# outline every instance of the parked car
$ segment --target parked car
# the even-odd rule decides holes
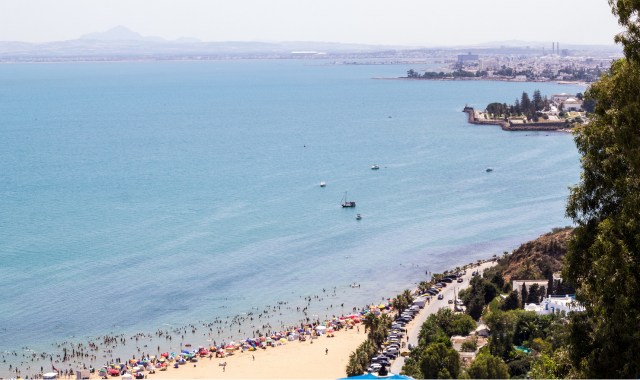
[[[442,300],[444,298],[442,294],[439,294],[437,298],[439,299],[437,300]]]
[[[448,302],[448,304],[452,304],[455,302],[451,299],[449,299]]]
[[[398,356],[398,352],[396,351],[385,351],[384,354],[390,360],[395,360],[397,357]],[[389,363],[388,361],[387,363]]]

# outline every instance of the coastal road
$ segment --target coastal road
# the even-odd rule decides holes
[[[467,288],[473,272],[476,271],[481,274],[485,269],[495,265],[494,261],[488,261],[472,268],[466,270],[467,274],[462,277],[464,282],[460,283],[454,282],[448,285],[441,293],[444,298],[441,300],[437,300],[437,296],[433,297],[432,299],[411,322],[406,325],[407,333],[405,338],[405,342],[414,346],[418,345],[418,336],[422,325],[430,315],[435,313],[442,308],[448,308],[453,309],[454,304],[448,304],[448,300],[454,299],[454,290],[456,294],[461,290]],[[400,356],[391,363],[390,372],[399,374],[404,364],[405,358]],[[408,341],[406,340],[408,336]]]

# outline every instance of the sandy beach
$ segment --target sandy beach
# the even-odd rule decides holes
[[[288,341],[254,351],[244,350],[237,350],[224,358],[204,357],[195,362],[188,362],[175,368],[171,365],[164,371],[157,370],[153,373],[147,373],[147,379],[270,379],[336,379],[346,376],[346,368],[350,355],[366,338],[363,323],[356,323],[352,329],[345,328],[335,331],[332,337],[321,335],[313,339]],[[463,277],[463,282],[453,284],[442,291],[443,300],[432,299],[406,327],[408,342],[416,345],[421,325],[429,315],[444,307],[449,308],[454,306],[447,302],[455,297],[454,293],[467,287],[474,271],[481,272],[495,264],[491,260],[480,265],[473,265]],[[390,370],[394,373],[400,373],[405,359],[400,357],[392,362]],[[89,376],[92,380],[100,377],[97,372]],[[65,375],[61,373],[60,378],[76,378]],[[108,378],[120,379],[120,376]]]
[[[315,339],[302,342],[294,341],[275,347],[269,347],[264,350],[238,352],[233,355],[223,358],[205,358],[196,363],[188,363],[176,369],[170,368],[166,371],[148,375],[149,379],[273,379],[313,379],[335,379],[346,376],[345,371],[349,356],[366,338],[363,328],[355,329],[337,331],[332,339],[324,335]],[[226,368],[218,364],[226,362]]]

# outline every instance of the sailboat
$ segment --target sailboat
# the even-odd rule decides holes
[[[348,201],[347,198],[347,192],[345,192],[344,196],[341,203],[342,207],[354,207],[356,206],[356,202],[354,201]]]

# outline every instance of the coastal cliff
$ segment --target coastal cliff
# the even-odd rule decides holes
[[[573,231],[572,227],[571,228],[555,229],[551,232],[543,235],[534,240],[527,242],[523,244],[504,260],[504,266],[502,273],[506,281],[521,279],[545,279],[545,273],[553,273],[561,271],[564,258],[567,252],[567,245]]]
[[[509,120],[491,119],[487,119],[481,118],[479,112],[472,107],[465,106],[463,112],[468,113],[468,121],[470,124],[487,125],[499,125],[503,131],[552,131],[567,130],[568,126],[566,122],[563,121],[559,122],[552,122],[524,123],[516,124]]]

